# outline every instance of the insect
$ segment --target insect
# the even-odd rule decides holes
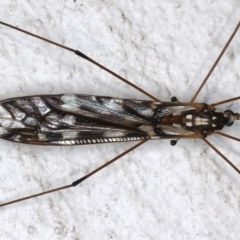
[[[91,176],[142,144],[148,140],[163,139],[171,139],[171,144],[175,145],[179,139],[188,138],[201,138],[227,162],[231,166],[240,174],[240,170],[210,143],[205,138],[215,133],[234,140],[240,141],[239,139],[220,132],[225,126],[231,127],[236,120],[240,120],[240,114],[228,109],[223,112],[219,111],[216,106],[240,99],[240,97],[231,98],[214,104],[196,103],[194,101],[224,53],[240,26],[240,21],[233,33],[196,93],[189,103],[180,103],[176,97],[172,97],[171,102],[162,102],[156,98],[100,64],[79,51],[48,40],[6,23],[0,22],[1,24],[63,48],[92,63],[108,72],[153,99],[153,101],[126,99],[76,94],[44,95],[23,97],[6,99],[0,102],[0,128],[1,126],[0,138],[10,141],[29,144],[50,145],[77,145],[129,141],[141,141],[123,153],[81,178],[68,185],[62,187],[1,204],[0,207],[24,200],[75,186],[79,184]]]

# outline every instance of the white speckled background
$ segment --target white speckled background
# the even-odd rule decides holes
[[[240,179],[238,174],[200,140],[181,140],[175,147],[171,147],[168,141],[152,141],[147,143],[74,189],[64,191],[6,207],[0,209],[0,239],[105,239],[165,239],[238,239],[240,234]],[[182,101],[189,101],[205,76],[238,22],[240,14],[240,1],[166,1],[109,1],[72,1],[10,1],[2,0],[0,4],[0,21],[4,21],[81,51],[128,79],[165,102],[175,95]],[[83,93],[142,99],[148,98],[89,63],[68,52],[12,30],[4,26],[0,26],[0,98],[5,99],[10,97],[40,94],[69,93]],[[0,145],[0,201],[5,202],[20,197],[68,184],[87,173],[128,148],[132,143],[66,147],[51,147],[31,146],[2,141]],[[197,100],[210,103],[237,96],[240,91],[240,32],[238,32],[230,47]],[[240,168],[239,144],[229,140],[215,136],[208,138]],[[239,137],[240,122],[225,131]],[[221,109],[229,108],[240,111],[239,102],[229,104]]]

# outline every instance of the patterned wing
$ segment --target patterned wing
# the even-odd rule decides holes
[[[149,138],[148,132],[151,127],[152,118],[154,114],[154,110],[151,106],[151,102],[145,101],[118,99],[107,97],[101,97],[86,95],[64,94],[60,95],[49,95],[24,97],[9,99],[0,102],[0,137],[6,140],[23,143],[49,145],[65,145],[86,144],[110,142],[140,140]]]

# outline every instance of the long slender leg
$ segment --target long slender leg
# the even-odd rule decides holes
[[[240,26],[240,22],[239,21],[235,29],[227,42],[221,52],[213,65],[208,73],[200,86],[196,92],[191,100],[191,103],[195,101],[195,100],[198,95],[209,78],[215,68],[222,57],[227,48],[235,35],[238,30]]]
[[[240,142],[240,139],[232,136],[224,133],[222,132],[214,132],[217,134],[228,138],[233,140],[238,141]]]
[[[1,24],[14,29],[18,31],[22,32],[33,37],[37,38],[54,45],[64,49],[72,52],[84,59],[92,63],[102,69],[119,79],[127,84],[132,87],[136,89],[147,96],[155,101],[159,101],[159,100],[150,94],[139,87],[132,83],[127,80],[109,69],[105,67],[99,63],[95,61],[81,52],[77,50],[71,48],[60,44],[55,42],[39,36],[31,33],[22,29],[18,28],[4,22],[0,21],[0,25]]]
[[[215,106],[224,104],[230,102],[238,100],[240,100],[240,96],[238,97],[237,97],[229,99],[222,101],[212,104],[211,105],[215,107]]]
[[[127,150],[117,156],[101,166],[91,172],[87,174],[81,178],[68,185],[67,185],[57,188],[43,192],[25,197],[21,198],[11,201],[1,204],[0,203],[0,207],[4,207],[4,206],[13,204],[19,202],[24,201],[29,199],[34,198],[54,192],[58,191],[72,187],[74,187],[81,183],[93,175],[101,170],[114,162],[130,152],[141,145],[147,141],[148,140],[143,140]]]
[[[217,149],[207,140],[203,138],[203,141],[210,147],[225,160],[238,174],[240,174],[240,170],[228,159]]]

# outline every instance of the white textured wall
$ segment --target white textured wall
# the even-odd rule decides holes
[[[175,147],[171,147],[168,141],[153,141],[147,143],[74,189],[64,191],[6,207],[0,209],[0,239],[162,239],[238,239],[240,232],[240,177],[225,162],[200,140],[181,140]],[[167,1],[109,1],[62,1],[10,1],[2,0],[0,4],[0,21],[4,21],[81,51],[128,79],[165,102],[175,95],[182,101],[189,101],[224,45],[239,20],[240,12],[240,1]],[[1,99],[18,96],[69,92],[143,99],[148,99],[141,94],[98,68],[66,51],[44,43],[0,25],[0,93]],[[58,147],[31,146],[1,141],[0,146],[0,201],[4,202],[13,199],[70,183],[128,148],[133,143],[124,143],[90,146]],[[240,32],[238,32],[229,49],[197,100],[211,103],[239,95],[240,89]],[[235,142],[213,136],[209,139],[240,168],[239,145]],[[239,137],[240,123],[226,130]],[[239,102],[225,106],[240,111]]]

